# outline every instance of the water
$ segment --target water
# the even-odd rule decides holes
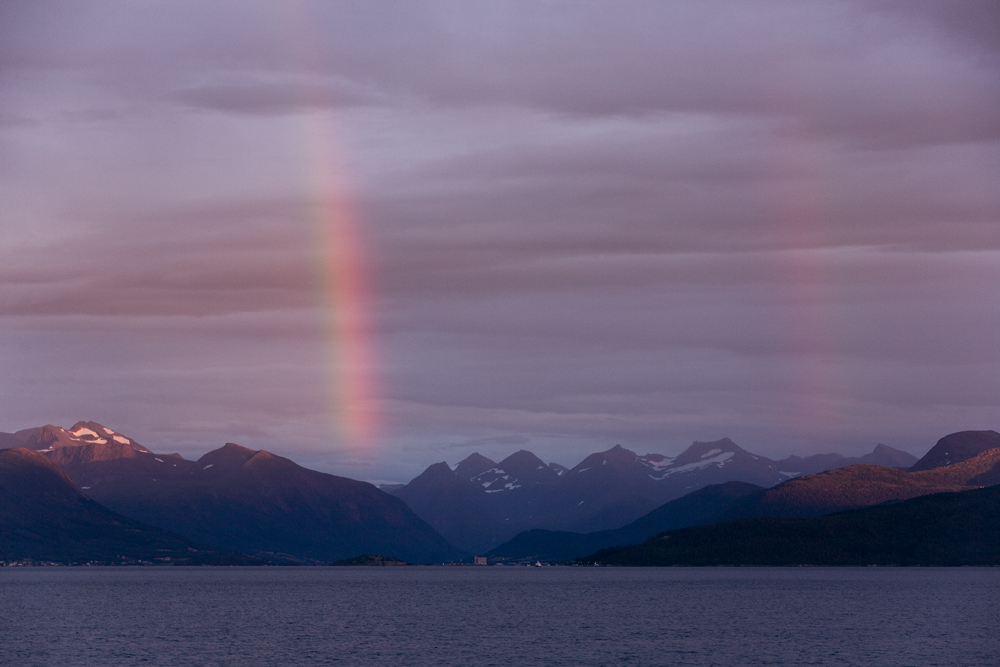
[[[825,569],[712,568],[704,569],[418,567],[406,568],[0,568],[0,665],[69,667],[143,665],[211,666],[414,665],[991,665],[1000,664],[1000,569]]]

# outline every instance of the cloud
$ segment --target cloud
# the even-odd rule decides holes
[[[445,106],[517,105],[555,113],[589,116],[638,116],[667,113],[753,114],[780,118],[813,134],[874,146],[900,146],[997,138],[999,129],[995,115],[984,115],[981,110],[1000,99],[997,63],[991,59],[974,60],[935,41],[926,24],[885,19],[871,7],[834,3],[727,3],[724,8],[693,3],[648,3],[635,3],[627,13],[610,4],[580,5],[504,3],[488,12],[414,4],[406,15],[385,16],[376,8],[360,19],[364,23],[380,18],[383,40],[359,45],[346,64],[353,76],[381,81],[383,86]],[[419,41],[402,37],[402,21],[414,22],[428,39]],[[342,61],[335,52],[323,52],[331,66]],[[385,58],[386,51],[402,57]]]
[[[264,202],[184,211],[160,217],[155,223],[133,221],[38,244],[10,246],[0,262],[0,315],[54,315],[129,316],[204,315],[314,308],[323,297],[319,292],[318,259],[307,243],[303,206],[284,202]]]
[[[517,446],[526,444],[530,442],[530,438],[520,435],[505,435],[503,436],[498,436],[478,438],[471,440],[449,444],[448,447],[458,449],[479,448],[498,445],[507,446]]]
[[[1000,55],[1000,7],[989,0],[958,0],[942,4],[933,0],[917,0],[913,2],[902,3],[870,1],[859,3],[860,8],[870,11],[885,13],[919,23],[923,29],[950,40],[954,46],[975,54],[985,54]]]
[[[313,109],[327,109],[353,105],[368,105],[386,102],[385,96],[348,81],[318,83],[295,83],[287,82],[265,83],[219,84],[179,90],[169,94],[168,98],[179,103],[217,111],[265,115],[297,113]]]
[[[0,12],[0,195],[5,227],[0,243],[0,363],[13,430],[42,421],[97,419],[151,446],[192,452],[239,437],[244,445],[307,454],[332,470],[341,464],[372,478],[407,478],[443,449],[531,447],[550,459],[569,461],[612,443],[672,454],[688,442],[726,436],[764,453],[859,452],[877,441],[916,450],[952,429],[996,427],[997,252],[1000,79],[993,3],[762,2],[572,3],[501,2],[117,4],[3,3]],[[334,344],[323,274],[331,257],[319,241],[314,199],[337,190],[366,248],[375,379],[382,399],[383,447],[358,456],[335,430]]]

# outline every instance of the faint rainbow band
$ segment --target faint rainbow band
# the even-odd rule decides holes
[[[329,100],[311,99],[317,89],[306,85],[300,88],[301,117],[303,121],[303,148],[307,171],[308,223],[311,229],[323,308],[327,323],[326,336],[328,355],[330,412],[342,444],[350,448],[367,448],[375,444],[379,423],[379,409],[374,375],[375,347],[369,317],[371,301],[367,255],[359,219],[343,161],[343,152],[336,138],[336,120],[328,110]],[[312,0],[287,0],[274,6],[280,9],[276,15],[284,25],[294,70],[307,80],[312,73],[321,72],[321,36],[317,33],[319,5]]]

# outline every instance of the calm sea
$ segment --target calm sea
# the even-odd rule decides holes
[[[985,665],[1000,665],[1000,569],[910,569],[742,568],[680,569],[477,567],[347,568],[154,568],[0,568],[0,664],[21,666],[222,665],[235,667],[337,665]]]

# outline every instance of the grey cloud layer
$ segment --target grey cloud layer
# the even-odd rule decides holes
[[[0,367],[8,374],[6,431],[44,421],[98,418],[150,445],[177,442],[193,451],[242,436],[247,444],[314,454],[332,448],[323,465],[404,477],[425,464],[479,444],[491,454],[526,445],[565,463],[612,441],[671,453],[691,439],[728,436],[766,453],[831,449],[856,452],[880,441],[918,451],[951,429],[996,427],[1000,264],[1000,33],[996,3],[764,2],[508,3],[5,3],[0,10],[0,195],[5,235],[0,240]],[[345,450],[328,417],[331,396],[325,261],[315,228],[315,159],[330,148],[314,131],[321,126],[338,139],[368,257],[377,380],[383,404],[382,446],[364,454]]]

